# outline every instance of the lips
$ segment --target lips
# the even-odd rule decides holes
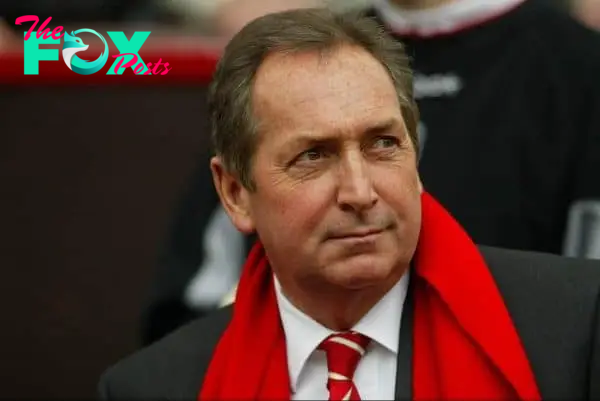
[[[329,239],[358,239],[367,237],[374,236],[383,232],[385,230],[381,229],[367,228],[365,229],[361,229],[349,231],[345,232],[335,233],[329,236]]]

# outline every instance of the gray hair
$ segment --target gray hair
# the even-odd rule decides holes
[[[251,168],[258,137],[258,125],[253,112],[252,97],[253,84],[257,71],[266,57],[273,53],[330,52],[345,45],[358,46],[367,51],[385,67],[395,86],[402,114],[411,140],[418,154],[418,143],[417,128],[419,113],[413,97],[413,76],[403,44],[393,38],[373,19],[356,12],[346,13],[336,13],[324,8],[287,11],[265,15],[251,22],[232,38],[219,61],[209,89],[208,108],[211,121],[211,137],[216,154],[221,158],[226,170],[237,177],[246,188],[254,189]]]

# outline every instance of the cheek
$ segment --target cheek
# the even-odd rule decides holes
[[[319,233],[319,228],[323,221],[330,203],[330,195],[326,189],[315,182],[291,186],[283,186],[269,193],[268,197],[263,197],[259,204],[261,219],[266,222],[282,236],[293,237],[299,241]]]
[[[420,191],[418,175],[416,168],[398,167],[389,169],[381,170],[374,173],[374,184],[380,197],[388,205],[400,216],[404,216],[408,213],[412,213],[412,209],[419,205],[421,196]]]
[[[418,189],[418,173],[416,163],[411,159],[396,163],[385,164],[374,166],[371,171],[374,184],[379,187],[387,187],[392,186],[397,188],[395,189],[404,188],[409,190]]]

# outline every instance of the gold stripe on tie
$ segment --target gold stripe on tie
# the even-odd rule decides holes
[[[333,372],[329,372],[328,376],[329,378],[329,379],[341,381],[346,381],[350,380],[349,378],[343,375]]]
[[[360,345],[352,341],[342,337],[333,337],[328,340],[342,345],[344,345],[360,353],[361,356],[364,355],[365,351]]]

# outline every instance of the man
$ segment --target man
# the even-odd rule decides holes
[[[557,6],[567,0],[377,0],[368,12],[405,44],[416,71],[415,95],[421,111],[419,128],[421,147],[420,174],[427,188],[453,215],[478,244],[600,259],[600,181],[596,178],[600,167],[600,82],[598,78],[600,45],[599,35],[584,28]],[[199,308],[182,294],[207,295],[196,284],[209,275],[204,260],[216,260],[211,255],[220,251],[207,249],[202,259],[189,260],[189,269],[176,264],[163,266],[172,277],[185,278],[169,302],[184,304],[199,313],[216,307],[220,296]],[[274,11],[271,1],[230,0],[222,13],[233,12],[236,16],[232,30],[241,28],[252,13]],[[187,199],[190,209],[179,215],[190,223],[201,211],[201,200]],[[165,314],[151,313],[157,327],[170,320]],[[219,267],[237,274],[243,261]],[[169,280],[158,278],[157,287],[172,287]],[[202,242],[185,241],[193,250],[200,249]],[[201,225],[188,232],[209,232]],[[172,246],[172,253],[182,253],[183,248]],[[595,15],[586,8],[586,17]]]
[[[429,191],[452,213],[479,244],[595,258],[600,258],[599,225],[579,224],[579,216],[600,208],[600,184],[596,176],[600,168],[600,81],[597,77],[600,66],[600,37],[554,6],[567,1],[529,0],[376,0],[369,13],[406,45],[415,70],[415,95],[421,111],[419,130],[421,145],[420,174]],[[574,1],[573,11],[581,19],[595,19],[597,1]],[[230,7],[242,12],[244,1],[231,1]]]
[[[476,247],[455,220],[422,188],[417,170],[417,109],[413,100],[411,72],[401,44],[385,35],[371,19],[337,16],[323,10],[298,10],[264,16],[245,27],[229,44],[215,74],[209,100],[216,153],[210,165],[222,205],[238,230],[245,233],[257,232],[259,239],[244,266],[235,305],[188,325],[109,369],[98,384],[102,399],[199,399],[203,400],[306,399],[592,399],[600,397],[600,266],[595,262],[563,259],[557,256]]]

